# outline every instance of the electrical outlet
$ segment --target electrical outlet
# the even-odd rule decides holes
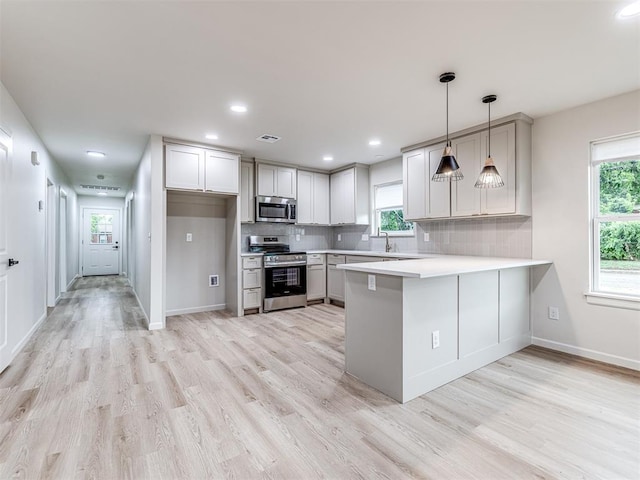
[[[376,290],[376,276],[372,274],[369,274],[368,277],[368,289],[374,291]]]
[[[362,234],[361,239],[363,241],[368,241],[369,239],[369,235],[365,233],[366,234]]]
[[[337,237],[337,241],[341,241],[341,234],[338,234]]]
[[[432,334],[432,349],[434,349],[439,348],[440,344],[439,333],[439,331],[433,331]]]
[[[425,232],[424,235],[424,242],[429,242],[430,240],[430,234],[427,232]]]
[[[296,241],[300,241],[301,237],[301,236],[300,234],[296,234]]]
[[[192,242],[193,238],[192,233],[187,233],[186,236],[186,242]]]
[[[209,287],[215,287],[219,286],[219,276],[217,275],[210,275],[209,278]]]
[[[557,307],[549,306],[548,309],[548,318],[554,320],[559,320],[559,308]]]

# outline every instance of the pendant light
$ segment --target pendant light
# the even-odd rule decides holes
[[[490,109],[490,105],[497,99],[497,95],[488,95],[482,98],[482,102],[488,105],[488,155],[483,168],[474,186],[477,188],[496,188],[504,186],[504,183],[497,169],[491,156],[491,125],[490,121],[491,117]]]
[[[446,145],[440,162],[436,171],[432,177],[432,181],[440,182],[447,181],[457,181],[463,179],[463,175],[452,151],[451,144],[448,134],[448,84],[455,79],[455,73],[451,72],[447,72],[440,75],[440,82],[446,84]]]

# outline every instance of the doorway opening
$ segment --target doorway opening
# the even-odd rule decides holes
[[[82,248],[82,276],[105,275],[116,275],[120,273],[120,209],[93,208],[83,208]]]

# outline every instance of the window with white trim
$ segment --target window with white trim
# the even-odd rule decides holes
[[[404,221],[403,202],[403,185],[401,181],[392,183],[376,185],[374,188],[374,204],[375,224],[382,234],[384,231],[390,235],[399,235],[414,236],[414,223],[410,222]]]
[[[591,147],[592,247],[592,269],[591,292],[640,298],[640,131],[633,134],[592,142]]]

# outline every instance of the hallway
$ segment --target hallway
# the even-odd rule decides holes
[[[637,373],[531,347],[490,365],[402,406],[343,373],[344,311],[330,304],[235,319],[223,313],[204,313],[169,318],[166,331],[147,331],[135,298],[123,277],[81,277],[56,307],[13,364],[0,377],[0,478],[99,478],[103,479],[216,478],[534,478],[633,478],[638,471],[640,381]]]

